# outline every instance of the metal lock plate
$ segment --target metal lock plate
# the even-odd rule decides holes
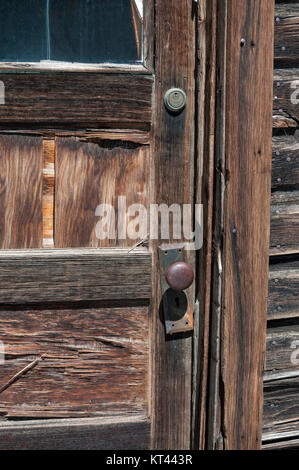
[[[182,111],[185,107],[186,106],[187,98],[186,94],[182,89],[176,88],[172,88],[167,91],[164,97],[164,101],[165,105],[168,110],[169,111],[173,113],[178,113]]]
[[[171,335],[177,333],[187,332],[193,330],[193,312],[186,293],[185,291],[176,291],[171,289],[168,284],[166,278],[166,273],[169,267],[174,263],[184,261],[184,244],[178,244],[180,245],[162,246],[158,247],[160,269],[160,273],[162,293],[164,317],[166,333]]]

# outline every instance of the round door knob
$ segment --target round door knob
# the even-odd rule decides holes
[[[184,262],[177,262],[171,265],[170,265],[166,272],[166,278],[168,285],[169,283],[170,288],[176,291],[182,291],[188,288],[192,283],[194,279],[194,272],[191,266]]]

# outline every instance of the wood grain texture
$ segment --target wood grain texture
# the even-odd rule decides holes
[[[273,137],[272,168],[272,189],[289,189],[299,187],[299,136],[281,136],[279,137]]]
[[[299,68],[293,68],[291,69],[275,69],[274,78],[274,90],[273,113],[273,124],[275,128],[294,128],[298,127],[299,117],[298,105],[299,93]]]
[[[298,4],[288,4],[287,1],[285,3],[276,5],[275,12],[275,59],[291,62],[298,62],[299,58],[299,8]]]
[[[299,260],[294,259],[293,261],[281,260],[275,264],[270,264],[269,283],[268,312],[268,320],[275,320],[299,317]]]
[[[288,440],[284,441],[282,440],[277,442],[266,444],[265,443],[262,447],[262,450],[288,450],[290,449],[295,450],[299,450],[299,439],[296,439],[292,440]]]
[[[270,254],[273,255],[290,254],[299,252],[299,190],[294,191],[278,191],[273,193],[271,199],[271,225],[270,248]]]
[[[53,73],[22,74],[10,73],[0,73],[0,79],[4,82],[6,91],[5,104],[1,107],[0,124],[19,123],[23,125],[27,123],[40,125],[47,123],[71,124],[75,127],[86,124],[98,126],[110,123],[122,123],[122,126],[135,123],[145,126],[151,122],[152,96],[153,79],[151,76],[128,74],[89,74],[79,73],[73,74],[61,73],[57,74]]]
[[[266,383],[264,389],[264,431],[279,425],[286,425],[294,423],[298,423],[299,415],[299,377],[286,379],[278,381]]]
[[[260,448],[263,410],[263,385],[262,376],[265,347],[268,273],[269,215],[271,176],[272,102],[273,61],[272,53],[274,36],[273,32],[274,2],[261,0],[249,0],[241,4],[238,0],[227,1],[228,12],[226,94],[226,139],[225,146],[226,158],[225,167],[226,183],[224,225],[223,262],[221,373],[223,406],[222,427],[225,449],[236,449],[240,450]]]
[[[146,414],[148,403],[148,308],[142,305],[104,306],[69,306],[64,305],[45,308],[40,306],[19,308],[0,307],[0,339],[5,343],[5,362],[2,366],[0,385],[1,390],[11,377],[35,359],[41,358],[35,367],[19,378],[0,394],[0,413],[5,419],[20,418],[39,418],[105,416],[125,414],[132,415]]]
[[[223,439],[221,427],[221,411],[222,413],[220,390],[220,345],[221,339],[220,330],[221,326],[222,264],[222,251],[223,221],[224,213],[223,209],[225,180],[224,182],[225,140],[225,111],[226,89],[226,36],[228,22],[227,13],[227,4],[217,2],[216,21],[217,32],[216,39],[216,51],[217,51],[215,63],[216,78],[215,117],[215,144],[214,179],[215,177],[213,200],[212,251],[212,264],[211,291],[210,324],[209,379],[207,425],[206,448],[210,450],[213,449],[223,449]]]
[[[295,130],[297,127],[297,121],[291,117],[285,112],[281,109],[279,110],[274,112],[273,117],[273,128],[283,130],[281,129]]]
[[[284,441],[289,442],[293,440],[299,439],[299,421],[293,421],[285,423],[280,423],[276,424],[264,429],[263,434],[263,444],[267,445],[269,442],[269,445],[277,443],[278,445]]]
[[[126,142],[137,143],[146,145],[150,145],[150,132],[147,130],[131,129],[76,129],[72,129],[44,127],[32,126],[32,128],[24,128],[20,125],[12,129],[2,129],[1,132],[5,135],[41,136],[46,140],[52,140],[56,137],[74,137],[83,142],[89,142],[100,143],[101,141],[112,140],[120,142]]]
[[[206,445],[206,432],[209,426],[207,411],[207,403],[209,395],[208,385],[210,325],[212,245],[213,211],[214,159],[215,109],[216,79],[216,39],[217,1],[204,0],[198,3],[197,22],[197,66],[196,74],[197,116],[196,124],[197,128],[197,134],[196,143],[197,147],[195,167],[196,176],[195,191],[196,202],[204,205],[204,217],[203,226],[204,230],[203,245],[196,258],[196,269],[199,274],[196,280],[196,299],[194,319],[193,391],[192,430],[192,444],[194,449],[204,449]]]
[[[193,203],[194,131],[194,98],[195,82],[194,78],[195,62],[195,26],[196,16],[193,12],[194,4],[193,0],[157,0],[156,5],[156,74],[153,125],[153,149],[154,155],[152,171],[152,203],[164,204],[174,204]],[[153,288],[156,297],[153,303],[152,325],[154,349],[152,359],[153,363],[152,378],[152,409],[153,417],[151,445],[153,449],[190,449],[192,373],[192,334],[180,334],[174,337],[165,337],[162,309],[160,305],[161,297],[159,285],[159,270],[157,258],[157,245],[153,244],[155,273]],[[168,113],[163,104],[163,98],[166,91],[174,86],[184,89],[187,94],[187,106],[181,114],[175,116]],[[162,240],[166,245],[173,240]]]
[[[145,251],[135,251],[130,253],[126,250],[115,251],[90,249],[92,250],[59,250],[27,251],[20,252],[0,251],[0,295],[1,303],[17,304],[29,302],[78,301],[140,298],[149,299],[152,293],[151,286],[151,256]]]
[[[9,72],[20,73],[40,73],[38,72],[47,73],[67,73],[71,72],[76,73],[89,73],[91,72],[105,74],[113,74],[118,75],[123,74],[130,75],[128,74],[141,75],[150,75],[151,71],[144,65],[140,63],[132,64],[122,64],[112,63],[96,64],[78,63],[58,61],[50,61],[35,62],[1,62],[0,70],[5,73]]]
[[[38,137],[6,136],[1,135],[0,140],[0,217],[1,222],[0,227],[0,248],[4,249],[25,248],[38,248],[42,247],[42,183],[43,179],[42,174],[42,140]]]
[[[0,423],[0,450],[116,450],[142,450],[149,449],[150,431],[150,423],[143,417],[128,417],[116,416],[118,417],[107,419],[100,418],[74,419],[44,420]]]
[[[288,370],[298,371],[299,376],[299,351],[296,357],[296,350],[299,350],[299,327],[298,322],[294,323],[294,321],[289,323],[281,323],[281,326],[272,327],[268,327],[267,332],[267,341],[266,360],[265,371],[273,371],[276,373],[281,370],[285,371]],[[293,362],[298,355],[298,364]],[[292,356],[294,356],[294,360],[292,362]]]
[[[154,18],[155,14],[155,9],[154,0],[148,0],[145,2],[143,2],[143,50],[144,64],[148,71],[154,73],[154,38],[155,30],[154,32],[155,22]]]
[[[55,144],[54,140],[48,140],[44,139],[43,142],[43,247],[46,248],[54,247],[54,206],[55,184]]]
[[[57,138],[56,143],[56,169],[55,220],[55,247],[59,248],[72,247],[93,247],[132,246],[148,233],[134,239],[128,235],[128,228],[131,218],[123,219],[118,208],[118,197],[126,197],[126,202],[125,212],[132,204],[142,204],[146,209],[148,205],[149,155],[149,146],[127,145],[118,141],[108,141],[97,144],[91,143],[83,143],[75,139]],[[96,215],[96,209],[101,204],[107,204],[114,208],[114,212],[107,215],[107,224],[102,227],[107,233],[107,237],[101,240],[98,227],[102,220],[101,215],[105,217],[104,213]]]

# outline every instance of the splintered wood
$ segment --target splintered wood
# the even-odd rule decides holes
[[[44,140],[43,143],[43,248],[50,248],[54,247],[54,204],[55,182],[55,140]]]

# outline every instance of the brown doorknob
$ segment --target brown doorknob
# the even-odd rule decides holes
[[[182,291],[188,288],[192,283],[194,279],[194,272],[191,266],[184,262],[177,262],[171,265],[170,265],[166,272],[166,280],[171,289],[178,291]]]

